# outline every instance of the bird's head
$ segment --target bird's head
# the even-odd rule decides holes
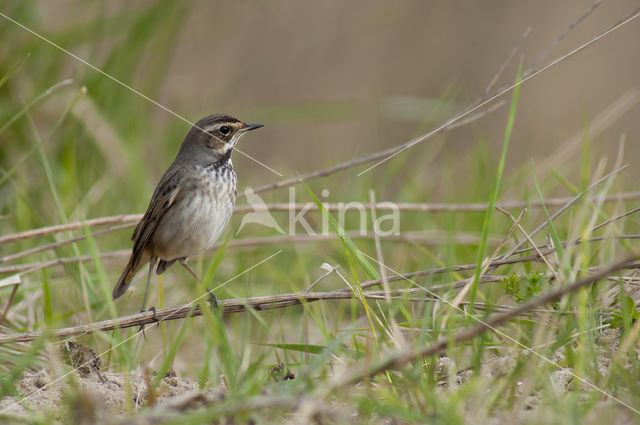
[[[217,158],[228,157],[240,138],[249,131],[262,127],[262,124],[247,124],[231,116],[222,114],[216,114],[201,119],[191,128],[182,145],[181,150],[188,154],[208,157],[212,156]]]

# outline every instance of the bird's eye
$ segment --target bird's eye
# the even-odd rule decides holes
[[[225,135],[229,134],[231,130],[229,126],[224,125],[219,128],[220,133],[224,135]]]

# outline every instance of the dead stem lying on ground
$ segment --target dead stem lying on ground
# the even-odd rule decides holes
[[[297,398],[288,397],[284,399],[271,397],[261,398],[260,409],[279,407],[285,407],[291,409],[301,409],[304,405],[314,404],[339,390],[393,369],[400,369],[420,358],[427,357],[444,351],[450,344],[459,345],[471,340],[484,333],[490,331],[502,333],[496,328],[517,317],[535,311],[540,307],[559,300],[565,296],[593,284],[626,266],[639,256],[634,253],[601,268],[599,272],[574,282],[562,288],[548,292],[525,303],[492,316],[485,320],[475,318],[479,323],[474,327],[458,330],[455,334],[423,347],[408,346],[386,353],[380,361],[358,363],[347,368],[343,373],[334,375],[333,379],[323,385],[312,395],[301,395]],[[130,326],[138,326],[142,323],[153,323],[153,317],[149,320],[140,316],[153,316],[152,312],[130,316],[119,319],[134,322]],[[197,307],[187,305],[177,307],[175,315],[196,316]],[[194,393],[184,396],[188,398],[196,397],[200,401],[199,406],[222,402],[220,398],[216,397],[209,401]],[[246,309],[251,299],[244,300],[226,300],[242,311]],[[156,311],[156,320],[170,320],[167,309]],[[67,336],[72,334],[61,334],[63,330],[47,333],[47,336]],[[586,385],[603,392],[597,387],[582,378],[576,376]],[[290,301],[271,297],[276,304]],[[304,295],[311,297],[318,294],[295,294],[299,298]],[[377,291],[380,298],[384,298],[384,291]],[[532,348],[523,347],[527,351],[537,354]],[[224,309],[231,308],[231,304],[224,303]],[[85,327],[75,327],[84,328],[83,332],[99,330],[95,328],[88,331]],[[259,302],[251,307],[261,306]],[[544,359],[559,367],[553,361]],[[161,422],[162,418],[156,418]],[[314,300],[310,298],[305,301]]]
[[[383,360],[372,366],[368,365],[357,366],[348,373],[337,378],[334,384],[330,386],[330,391],[346,386],[354,384],[361,380],[374,376],[387,370],[401,367],[419,358],[439,353],[447,348],[448,344],[459,345],[470,340],[487,331],[495,331],[495,328],[528,311],[558,300],[568,294],[575,292],[604,278],[608,275],[625,267],[638,257],[638,253],[631,253],[605,267],[593,274],[559,289],[548,292],[525,303],[517,306],[502,314],[496,315],[485,320],[475,319],[480,323],[476,326],[456,333],[426,347],[410,347],[399,350],[386,356]]]
[[[0,344],[15,342],[26,342],[33,341],[43,336],[58,338],[88,334],[97,331],[107,331],[120,328],[121,329],[198,316],[202,315],[199,306],[191,303],[159,309],[142,313],[138,313],[113,319],[82,325],[41,332],[27,332],[18,334],[0,335]],[[217,308],[221,309],[223,314],[240,313],[250,310],[261,311],[288,307],[323,300],[340,300],[351,299],[355,296],[349,288],[324,292],[302,292],[237,299],[220,300]],[[409,301],[432,301],[438,298],[412,298],[406,296],[417,292],[424,293],[424,288],[411,288],[409,289],[390,290],[389,295],[394,298]],[[479,310],[488,309],[497,311],[510,309],[512,307],[500,305],[489,305],[478,303]],[[372,299],[384,299],[385,291],[364,291],[365,298]],[[499,278],[491,277],[484,282],[501,280]],[[543,310],[534,313],[547,313],[551,310]],[[436,292],[439,288],[429,289]]]
[[[52,337],[64,337],[81,335],[99,331],[106,331],[120,328],[137,327],[144,325],[199,316],[202,314],[200,307],[193,302],[185,304],[93,323],[47,331],[0,335],[0,344],[33,341],[43,336]],[[224,314],[245,312],[250,310],[259,311],[288,307],[323,300],[339,300],[350,299],[357,296],[350,287],[337,290],[322,292],[302,292],[237,299],[228,299],[219,302],[217,308]],[[410,280],[414,277],[433,274],[441,269],[433,269],[397,275],[386,277],[386,281],[408,280],[419,287],[392,290],[364,291],[363,296],[369,299],[383,299],[387,296],[408,301],[432,301],[441,299],[434,293],[444,290],[461,289],[468,283],[468,279],[427,287],[421,286]],[[640,262],[631,261],[638,256],[631,255],[623,262],[616,262],[613,266],[591,268],[592,275],[575,284],[577,288],[604,278],[609,278],[609,273],[622,269],[640,267]],[[515,309],[519,315],[526,312],[535,313],[563,313],[550,310],[538,310],[534,308],[547,303],[537,299],[527,304],[528,308],[478,303],[473,303],[478,310],[505,311],[509,314]],[[502,281],[506,276],[487,275],[481,278],[481,283]],[[383,285],[383,279],[364,282],[360,285],[362,289]],[[574,290],[565,287],[547,296],[558,297]],[[411,298],[406,295],[425,292],[432,296],[425,298]],[[466,266],[457,266],[456,271],[472,270]],[[455,305],[467,305],[467,302],[457,301]]]

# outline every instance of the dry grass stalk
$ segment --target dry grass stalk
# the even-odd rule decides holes
[[[56,225],[0,236],[0,245],[16,242],[27,239],[46,236],[62,232],[102,226],[120,224],[104,230],[105,233],[135,226],[143,214],[130,214],[123,215],[109,216],[74,222],[62,225]],[[488,207],[488,203],[395,203],[400,211],[413,212],[483,212]],[[309,206],[303,203],[271,203],[264,206],[241,205],[235,206],[234,213],[269,211],[269,212],[286,212],[293,211],[298,212],[305,208],[309,211],[319,211],[316,205]],[[533,201],[515,200],[495,203],[499,208],[507,209],[538,208],[542,206],[542,201]],[[626,192],[603,197],[604,202],[613,202],[640,199],[640,192]],[[547,198],[544,203],[547,207],[562,206],[575,199],[575,197]],[[338,203],[326,203],[325,208],[330,211],[337,211],[344,206]],[[376,203],[375,208],[381,210],[389,209],[384,203]],[[4,261],[9,256],[0,258],[0,263]],[[85,237],[80,235],[78,241]],[[372,208],[368,204],[364,208]]]
[[[105,331],[135,327],[171,320],[175,320],[198,316],[202,314],[199,306],[189,303],[176,306],[121,317],[88,324],[58,329],[46,332],[27,332],[18,334],[0,335],[0,344],[32,341],[44,336],[58,338],[83,335],[98,331]],[[219,300],[218,307],[222,309],[223,314],[240,313],[250,310],[261,311],[288,307],[323,300],[339,300],[350,299],[356,296],[350,288],[345,288],[339,290],[320,292],[302,292],[236,299]],[[414,298],[406,296],[416,293],[425,293],[423,288],[406,288],[390,290],[370,290],[362,292],[365,298],[374,300],[395,299],[416,302],[435,301],[435,297],[426,297]],[[441,290],[459,288],[464,285],[465,280],[429,287],[429,292],[435,292]],[[509,311],[514,307],[503,305],[490,305],[475,302],[479,310],[490,309],[494,311]],[[484,282],[493,282],[501,280],[505,276],[491,276],[483,279]],[[544,313],[557,312],[553,310],[531,310],[530,313]],[[374,284],[381,285],[383,280],[377,280]],[[367,282],[371,286],[375,281]],[[462,306],[468,302],[460,302]]]
[[[0,267],[0,274],[18,273],[23,274],[50,267],[76,263],[93,261],[93,257],[89,255],[74,257],[66,257],[53,260],[9,266]],[[249,238],[242,240],[231,241],[228,247],[238,247],[257,246],[269,243],[296,242],[327,240],[332,240],[338,237],[334,235],[324,236],[317,236],[299,235],[292,239],[288,236],[260,238]],[[442,267],[409,273],[406,277],[421,276],[471,270],[475,268],[476,264],[467,264],[448,267]],[[640,235],[632,234],[594,237],[583,240],[564,241],[561,246],[576,245],[583,243],[614,240],[629,240],[640,239]],[[519,257],[502,260],[498,259],[490,263],[491,267],[521,263],[542,261],[538,253]],[[99,253],[100,260],[111,260],[124,258],[130,256],[130,249]],[[417,238],[407,237],[390,237],[390,240],[402,240],[412,242],[429,243],[426,241],[421,241]],[[545,246],[538,247],[544,256],[554,253],[557,248]],[[516,254],[530,251],[534,248],[524,248],[513,253]],[[357,239],[359,235],[348,235],[352,238]],[[395,279],[392,277],[387,277],[390,281]],[[215,249],[218,245],[214,245],[211,249]]]
[[[367,364],[357,367],[339,377],[330,387],[330,391],[354,384],[360,381],[391,369],[401,368],[419,358],[433,355],[443,351],[450,345],[459,345],[468,341],[487,331],[492,330],[514,318],[519,316],[530,310],[546,305],[580,289],[595,283],[610,274],[626,267],[629,262],[639,257],[637,253],[632,253],[605,267],[596,273],[556,290],[551,291],[528,302],[517,306],[505,313],[496,315],[471,328],[459,332],[452,337],[448,337],[426,347],[411,347],[393,352],[381,361],[373,365]]]
[[[384,150],[347,161],[334,166],[308,173],[298,177],[288,178],[272,184],[264,185],[253,190],[256,193],[290,186],[299,182],[326,176],[359,165],[379,160],[386,160],[399,153],[438,134],[451,129],[463,119],[479,108],[483,106],[512,89],[518,84],[523,82],[538,73],[552,66],[585,49],[614,29],[619,27],[629,20],[634,18],[640,9],[636,9],[621,20],[578,48],[559,58],[544,64],[536,63],[523,71],[521,81],[515,80],[493,91],[488,95],[483,95],[461,112],[438,127],[423,135],[409,141]],[[595,7],[593,7],[584,13],[564,32],[551,45],[549,50],[554,47],[557,42],[566,36],[574,27],[591,13]],[[478,114],[479,118],[486,114],[486,110]]]

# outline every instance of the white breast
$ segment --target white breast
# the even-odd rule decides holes
[[[227,167],[197,167],[201,184],[190,187],[188,193],[174,205],[169,208],[153,237],[154,256],[167,261],[178,258],[195,256],[212,246],[223,232],[231,217],[235,203],[237,179],[231,165]]]

